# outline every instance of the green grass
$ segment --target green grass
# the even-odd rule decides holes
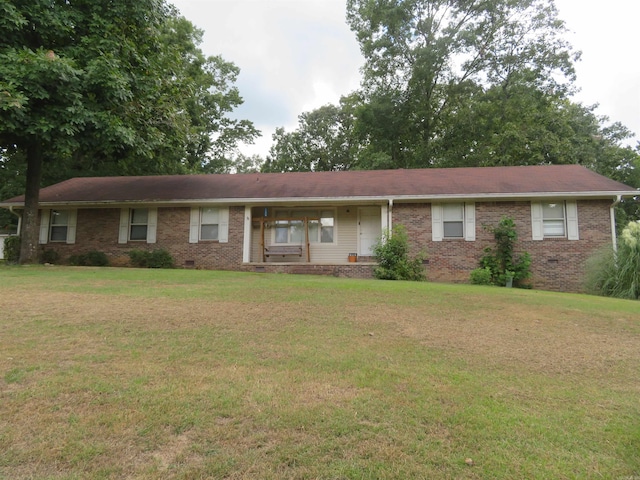
[[[632,478],[640,475],[640,305],[636,302],[597,297],[489,287],[208,271],[2,266],[0,272],[0,478],[74,479],[79,478],[343,478],[348,479],[463,478]]]

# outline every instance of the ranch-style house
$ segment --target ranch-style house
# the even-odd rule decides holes
[[[485,247],[494,245],[493,235],[487,230],[505,216],[514,219],[519,237],[516,250],[531,253],[532,287],[562,291],[581,291],[586,260],[604,245],[615,243],[614,207],[623,198],[638,195],[637,190],[575,165],[360,171],[74,178],[40,190],[40,243],[43,250],[55,250],[63,261],[73,255],[95,250],[106,253],[113,265],[126,265],[132,249],[166,249],[179,267],[260,272],[311,273],[370,278],[375,264],[371,249],[384,233],[398,223],[406,227],[413,253],[426,252],[427,278],[432,281],[467,282]],[[24,196],[1,201],[0,206],[19,214],[24,205]]]

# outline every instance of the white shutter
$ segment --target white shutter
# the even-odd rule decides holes
[[[51,212],[50,209],[42,209],[41,212],[40,222],[39,243],[42,244],[47,244],[49,236],[49,229]]]
[[[566,204],[567,231],[567,236],[568,240],[579,240],[578,221],[577,201],[567,201]]]
[[[73,209],[68,212],[67,223],[67,235],[66,244],[75,244],[76,238],[77,214],[77,210]]]
[[[432,241],[442,241],[444,233],[443,232],[443,220],[442,205],[438,204],[431,204],[432,226]]]
[[[539,202],[531,202],[531,211],[532,233],[532,240],[543,240],[544,236],[543,219],[543,213],[542,204]]]
[[[157,214],[158,216],[157,208],[148,208],[147,232],[147,244],[156,244],[157,224]]]
[[[190,220],[189,239],[189,243],[198,243],[199,237],[200,207],[192,207],[190,213]]]
[[[122,208],[120,213],[119,234],[118,243],[122,244],[126,244],[128,240],[129,232],[129,218],[130,212],[128,208]]]
[[[475,216],[475,202],[466,202],[465,205],[464,222],[465,220],[465,241],[475,241],[476,237]]]
[[[219,211],[218,237],[219,243],[228,243],[229,219],[229,208],[228,207],[224,208],[220,208]]]

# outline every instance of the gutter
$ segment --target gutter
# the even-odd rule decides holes
[[[19,236],[21,232],[22,215],[19,214],[13,210],[14,208],[14,206],[9,206],[9,208],[8,208],[10,212],[11,213],[18,217],[18,221],[17,234]]]
[[[610,207],[611,232],[612,236],[612,243],[614,252],[617,252],[617,238],[616,231],[615,212],[615,208],[621,201],[622,195],[617,195]]]

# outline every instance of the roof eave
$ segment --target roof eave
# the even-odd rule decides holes
[[[395,202],[410,202],[468,200],[500,200],[504,201],[513,200],[521,200],[537,198],[547,198],[604,199],[621,197],[626,198],[640,195],[640,191],[589,191],[587,192],[539,192],[447,194],[405,195],[355,196],[315,197],[239,198],[226,198],[212,199],[208,198],[194,199],[155,200],[147,199],[142,200],[92,201],[78,201],[40,202],[40,207],[61,207],[65,206],[86,207],[116,208],[128,205],[147,205],[151,204],[161,206],[222,204],[227,205],[236,205],[303,204],[352,204],[379,203],[391,200]],[[24,202],[0,203],[0,208],[24,208]]]

